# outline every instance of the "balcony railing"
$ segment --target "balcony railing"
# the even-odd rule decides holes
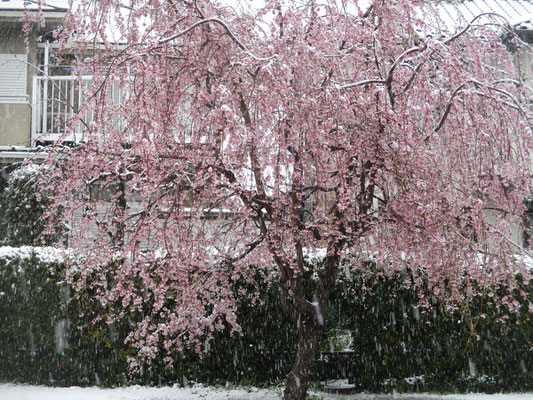
[[[92,80],[92,76],[33,76],[32,108],[31,143],[33,147],[39,143],[53,142],[60,140],[71,142],[77,142],[83,139],[83,133],[85,129],[85,125],[91,123],[95,114],[91,111],[84,112],[77,124],[73,127],[71,123],[72,119],[77,117],[84,102],[85,97]],[[124,98],[125,88],[119,88],[118,83],[110,86],[108,95],[119,105]]]

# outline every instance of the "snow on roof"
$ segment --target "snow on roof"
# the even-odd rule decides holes
[[[533,0],[430,0],[422,7],[426,10],[425,19],[433,32],[438,32],[445,36],[451,33],[459,31],[474,20],[476,24],[493,24],[502,25],[509,24],[518,31],[533,31]],[[69,0],[0,0],[0,15],[14,15],[21,16],[24,11],[37,11],[40,2],[43,12],[60,17],[69,10]],[[223,0],[221,4],[230,5],[242,12],[253,10],[264,2],[258,0]],[[108,25],[106,40],[118,42],[122,41],[121,35],[117,35],[116,29]],[[364,9],[372,0],[357,0],[358,5]]]
[[[0,0],[0,11],[23,11],[25,10],[34,11],[38,10],[39,6],[39,0]],[[68,9],[68,0],[41,0],[41,7],[43,12],[66,12]]]
[[[533,0],[435,0],[426,8],[428,12],[427,16],[429,25],[444,33],[457,31],[463,28],[475,19],[477,24],[497,23],[502,25],[507,23],[514,27],[524,24],[533,27],[530,20],[533,20]]]

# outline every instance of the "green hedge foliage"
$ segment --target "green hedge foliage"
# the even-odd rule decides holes
[[[0,246],[20,246],[29,245],[33,246],[45,243],[55,243],[61,238],[57,236],[43,235],[47,222],[42,216],[48,204],[47,194],[40,189],[38,182],[42,175],[46,173],[46,167],[38,164],[0,164]]]
[[[270,299],[273,295],[272,291],[264,290],[260,305],[256,307],[247,302],[250,298],[243,296],[240,300],[244,334],[230,337],[229,332],[219,333],[200,355],[190,351],[176,354],[174,367],[170,368],[161,360],[157,359],[150,365],[144,366],[139,374],[129,375],[127,358],[134,355],[134,351],[123,343],[131,326],[143,316],[131,314],[111,325],[101,322],[93,323],[93,317],[104,312],[88,292],[72,298],[69,286],[64,282],[61,263],[50,257],[54,249],[24,247],[20,248],[0,247],[0,380],[38,384],[67,385],[99,385],[112,386],[127,384],[185,384],[190,381],[215,383],[230,381],[235,382],[268,383],[280,380],[286,375],[289,354],[295,339],[290,322],[284,317],[278,304]],[[283,338],[279,335],[284,329]]]
[[[53,257],[54,249],[0,248],[0,310],[0,380],[55,385],[99,385],[112,386],[135,383],[152,385],[197,382],[265,385],[281,381],[288,371],[297,336],[293,326],[285,316],[278,301],[276,286],[260,286],[260,298],[253,304],[246,283],[239,283],[235,290],[240,292],[238,317],[243,329],[242,334],[230,336],[228,331],[219,333],[200,355],[190,352],[176,353],[173,369],[157,359],[134,376],[128,373],[127,357],[135,353],[123,343],[130,325],[141,319],[141,315],[129,315],[111,325],[102,322],[92,323],[93,316],[102,311],[88,292],[72,298],[68,285],[63,281],[61,263]],[[326,314],[326,333],[316,365],[315,376],[317,380],[348,378],[359,390],[446,391],[475,391],[533,390],[532,352],[533,320],[525,307],[517,314],[509,314],[502,306],[496,307],[489,296],[476,298],[451,315],[436,300],[432,311],[417,309],[418,298],[414,289],[405,288],[405,276],[387,277],[371,266],[365,273],[344,274],[338,285]],[[346,343],[341,343],[347,334],[352,336],[351,351],[338,353]],[[531,285],[527,289],[531,301],[533,292]],[[507,323],[496,321],[506,315]]]
[[[70,288],[64,282],[60,275],[61,265],[58,261],[41,255],[49,253],[53,253],[53,249],[10,248],[0,248],[4,256],[0,260],[0,379],[5,381],[60,385],[79,385],[99,383],[105,385],[114,385],[125,379],[127,369],[123,354],[125,348],[118,343],[116,347],[112,341],[116,336],[111,329],[103,332],[101,327],[90,325],[88,319],[79,316],[84,306],[84,299],[72,301],[70,297]],[[119,376],[109,376],[116,372]]]
[[[489,294],[472,298],[455,312],[450,312],[434,297],[430,308],[425,310],[418,307],[417,289],[406,287],[404,273],[388,277],[372,266],[368,272],[342,277],[332,300],[329,319],[330,323],[352,332],[353,353],[347,374],[356,386],[364,390],[434,391],[454,392],[475,391],[491,392],[498,391],[520,391],[533,389],[533,319],[528,310],[527,302],[533,301],[533,282],[522,286],[529,300],[524,299],[516,292],[511,293],[503,287],[496,290],[496,297]],[[516,298],[521,305],[519,313],[512,313],[495,299],[506,295]],[[432,297],[427,290],[424,297]]]
[[[39,167],[23,166],[15,164],[8,165],[0,166],[1,171],[0,176],[0,245],[6,246],[37,245],[39,237],[43,230],[45,222],[41,217],[46,205],[46,201],[38,197],[37,182]]]

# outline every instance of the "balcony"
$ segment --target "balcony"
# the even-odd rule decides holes
[[[65,142],[76,143],[83,139],[85,125],[89,124],[94,118],[94,111],[85,111],[80,117],[80,121],[72,128],[71,123],[72,119],[78,117],[92,81],[92,76],[33,76],[31,132],[31,147],[41,144],[49,144],[61,140]],[[124,97],[125,89],[120,87],[117,83],[110,87],[108,95],[120,106]]]

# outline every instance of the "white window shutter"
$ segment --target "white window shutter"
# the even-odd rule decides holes
[[[0,54],[0,102],[7,103],[18,103],[28,101],[27,88],[27,54]]]

